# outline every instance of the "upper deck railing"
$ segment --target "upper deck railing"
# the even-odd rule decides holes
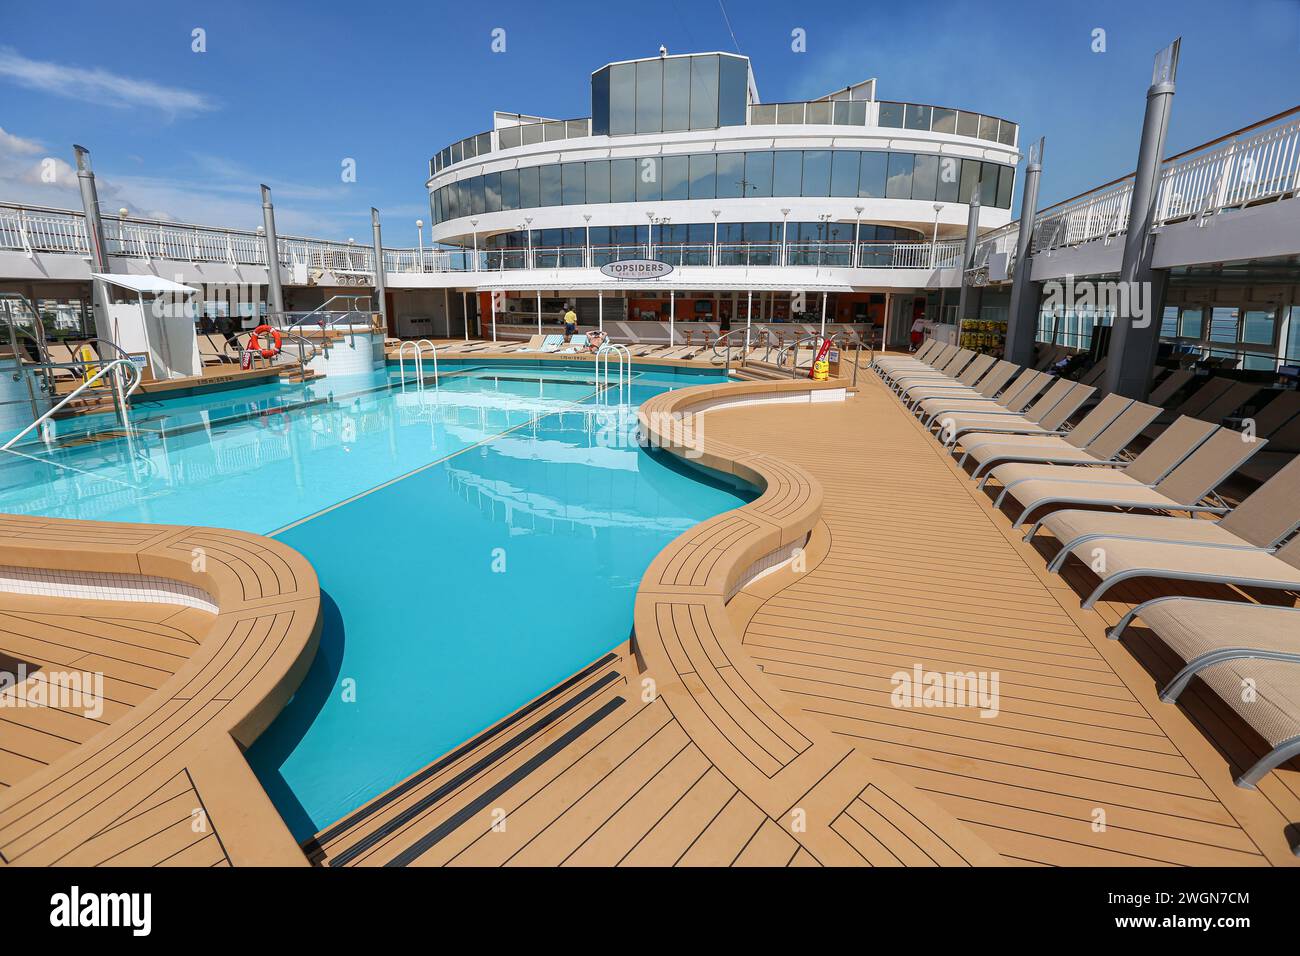
[[[384,250],[384,272],[397,274],[465,272],[582,267],[595,268],[620,259],[652,257],[680,266],[800,266],[866,268],[950,268],[959,264],[962,242],[945,240],[933,245],[928,242],[838,242],[643,244],[465,250],[440,248]],[[109,256],[154,262],[215,263],[237,266],[266,266],[264,238],[260,232],[135,218],[103,217],[105,240]],[[64,254],[90,259],[84,215],[74,210],[0,203],[0,251],[40,254]],[[302,237],[278,236],[280,267],[304,266],[309,274],[323,272],[373,281],[373,253],[371,247]]]
[[[1153,227],[1158,227],[1263,202],[1294,198],[1300,195],[1300,106],[1165,159],[1160,173]],[[1118,237],[1127,231],[1133,186],[1132,174],[1037,212],[1030,251],[1037,253]],[[986,264],[992,252],[1007,251],[1014,257],[1018,221],[982,237],[975,253],[975,267]]]
[[[822,100],[781,103],[751,104],[748,108],[747,125],[826,125],[927,131],[966,136],[1014,149],[1018,141],[1019,125],[1004,119],[971,111],[929,105],[881,100]],[[591,136],[591,118],[564,120],[534,120],[469,136],[444,148],[429,159],[429,172],[431,177],[456,164],[496,151],[545,142]]]

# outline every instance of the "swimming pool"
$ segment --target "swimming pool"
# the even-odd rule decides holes
[[[627,393],[599,395],[590,367],[446,364],[438,389],[396,383],[395,371],[288,386],[281,383],[136,407],[137,432],[129,439],[114,436],[112,420],[78,423],[69,443],[52,449],[31,442],[0,464],[0,510],[102,520],[213,525],[273,534],[308,557],[320,577],[324,626],[318,656],[294,700],[248,752],[249,761],[296,837],[305,839],[627,639],[637,583],[647,564],[666,543],[694,523],[746,501],[750,493],[635,445],[635,406],[655,393],[723,378],[641,369]]]

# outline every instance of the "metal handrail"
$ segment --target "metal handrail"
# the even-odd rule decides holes
[[[426,338],[415,341],[403,341],[399,347],[398,353],[399,365],[399,378],[404,387],[406,379],[404,368],[405,352],[409,345],[413,350],[418,388],[423,390],[425,381],[422,355],[426,345],[434,361],[434,378],[435,390],[439,387],[439,374],[437,353],[435,344]]]
[[[792,372],[797,372],[801,369],[798,363],[798,354],[801,343],[808,340],[821,341],[828,338],[834,348],[843,348],[842,342],[836,341],[844,334],[840,332],[835,332],[828,336],[824,336],[819,333],[814,333],[801,336],[779,350],[776,363],[778,367],[784,368],[786,355],[793,349],[794,353],[794,361],[790,368]],[[807,366],[811,370],[811,365]]]
[[[603,401],[609,387],[609,363],[611,354],[617,358],[617,383],[621,404],[625,383],[630,384],[632,361],[630,349],[619,343],[606,342],[597,350],[595,360],[595,378],[597,387],[601,387],[601,371],[603,358],[604,380],[601,395]]]
[[[6,442],[0,449],[5,451],[50,418],[75,398],[111,372],[114,373],[113,384],[120,419],[124,427],[129,425],[125,409],[125,398],[139,383],[142,373],[131,359],[113,359],[104,365],[59,402],[37,418],[25,428]],[[133,384],[124,394],[121,383],[121,379],[117,372],[123,369],[127,370],[133,377]]]

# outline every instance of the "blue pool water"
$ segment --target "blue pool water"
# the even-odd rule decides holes
[[[635,446],[635,406],[654,393],[721,378],[641,371],[623,401],[599,398],[589,369],[447,366],[439,389],[395,385],[393,371],[291,386],[277,384],[138,407],[132,414],[140,427],[131,440],[102,438],[112,420],[76,423],[74,434],[101,433],[97,441],[51,448],[32,442],[0,464],[0,511],[122,521],[206,524],[272,534],[304,554],[317,569],[322,588],[324,628],[316,661],[290,705],[247,753],[251,764],[297,838],[304,839],[597,658],[629,636],[636,585],[649,561],[667,542],[697,521],[740,504],[749,493]]]

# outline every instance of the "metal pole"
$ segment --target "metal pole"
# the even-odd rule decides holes
[[[675,290],[670,290],[670,317],[669,346],[675,345]]]
[[[1009,319],[1004,354],[1004,358],[1019,365],[1028,365],[1032,360],[1042,286],[1032,281],[1032,259],[1030,253],[1041,173],[1045,139],[1040,137],[1039,141],[1031,146],[1028,154],[1017,242],[1017,249],[1009,310]]]
[[[1130,302],[1141,301],[1138,291],[1145,286],[1147,315],[1115,316],[1108,351],[1109,360],[1104,380],[1105,391],[1142,400],[1149,393],[1150,375],[1158,348],[1161,312],[1168,273],[1165,269],[1157,273],[1151,266],[1153,245],[1152,228],[1159,191],[1160,166],[1165,144],[1174,93],[1181,37],[1156,55],[1151,86],[1148,91],[1142,135],[1135,174],[1119,281],[1130,290]]]
[[[467,291],[462,290],[462,306],[464,333],[464,340],[469,342],[468,326]]]
[[[958,315],[958,325],[966,318],[968,300],[969,280],[968,273],[974,258],[978,235],[978,223],[981,202],[978,182],[969,202],[967,230],[963,255]]]
[[[823,291],[822,296],[821,321],[820,332],[820,338],[824,340],[825,339],[826,323],[827,293]]]
[[[539,289],[536,292],[537,318],[538,335],[542,335],[542,317],[541,294]]]
[[[86,230],[94,272],[108,275],[111,271],[99,208],[96,184],[88,150],[82,146],[74,145],[78,179],[86,222]],[[104,280],[92,279],[92,306],[95,317],[96,335],[117,344],[112,335],[108,314],[108,289]]]
[[[268,276],[269,310],[280,316],[279,320],[282,324],[285,308],[281,277],[279,269],[278,243],[270,188],[263,183],[260,187],[262,198],[264,224],[263,237]]]
[[[752,289],[747,292],[747,306],[746,329],[746,341],[749,342],[752,323]]]
[[[497,340],[496,315],[496,309],[495,305],[496,293],[492,292],[490,295],[490,307],[492,334],[492,340],[495,344]]]
[[[598,290],[598,327],[601,332],[603,332],[603,290]]]
[[[389,329],[389,319],[386,300],[385,271],[382,248],[381,228],[378,210],[372,206],[371,211],[374,261],[374,277],[376,296],[378,298],[379,310],[386,334]]]
[[[447,338],[450,339],[450,309],[449,288],[445,287],[444,290],[444,311],[446,322],[446,326]]]

